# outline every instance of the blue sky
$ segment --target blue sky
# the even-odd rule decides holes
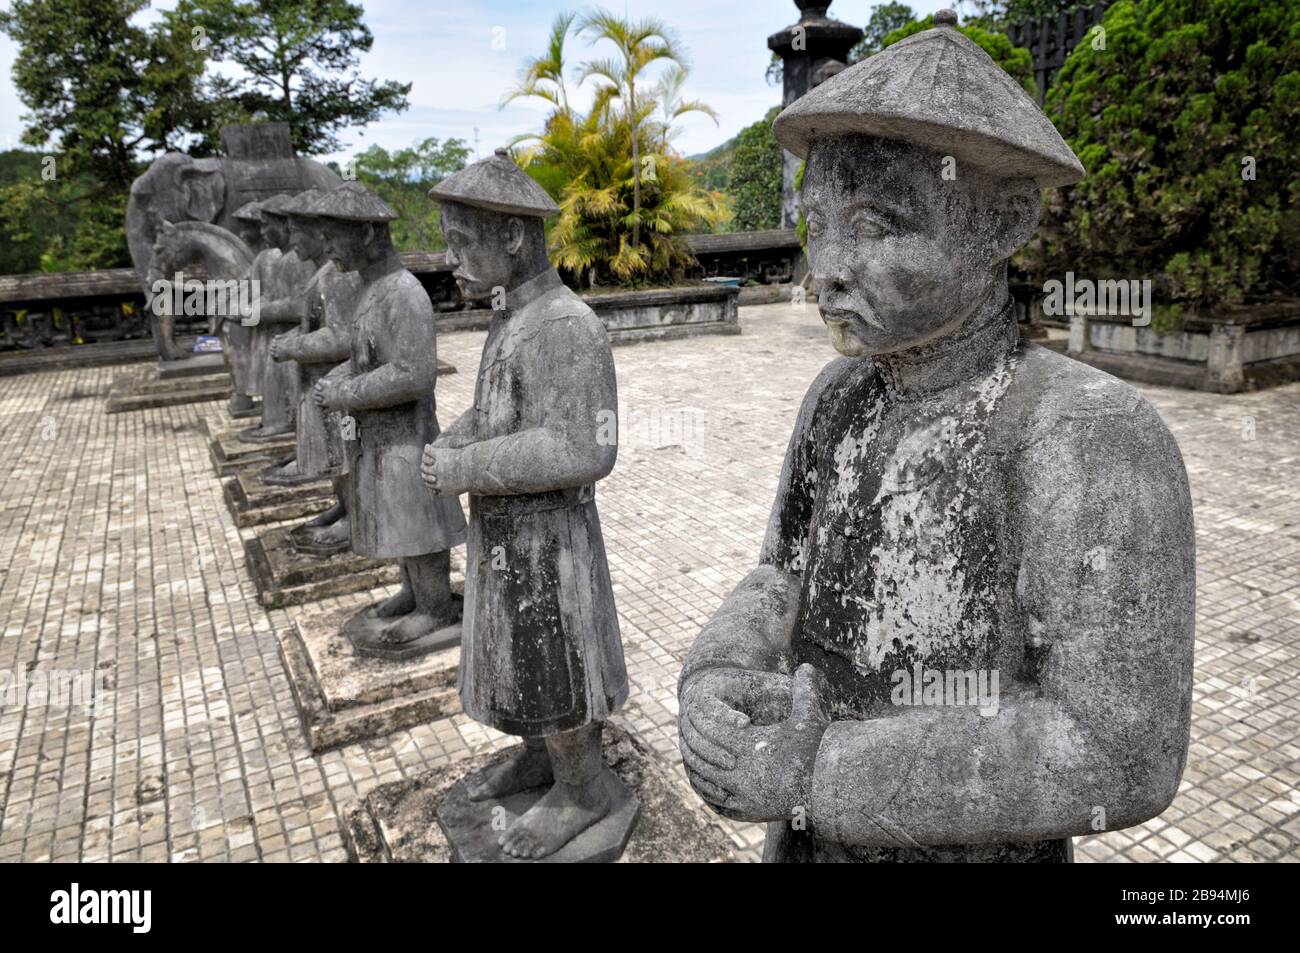
[[[543,101],[517,102],[498,110],[500,96],[512,83],[524,58],[542,53],[551,20],[560,9],[584,9],[589,5],[491,0],[428,4],[409,0],[361,0],[375,43],[362,62],[363,76],[413,82],[409,109],[341,137],[350,147],[339,159],[374,143],[396,149],[428,136],[462,138],[473,147],[476,127],[480,153],[485,154],[519,134],[539,129],[548,107]],[[613,12],[636,16],[657,15],[675,27],[690,55],[691,73],[685,93],[710,105],[720,114],[717,127],[706,115],[684,117],[676,145],[685,155],[705,151],[733,136],[779,102],[780,91],[766,84],[764,74],[769,56],[765,37],[798,19],[792,0],[629,0],[606,3]],[[12,85],[11,72],[16,50],[7,37],[0,37],[0,141],[6,149],[17,145],[23,108]],[[870,14],[873,0],[835,0],[829,15],[862,26]],[[606,43],[592,48],[581,40],[572,43],[568,56],[575,65],[587,57],[611,55]],[[948,5],[940,0],[913,0],[910,5],[922,15]],[[140,16],[147,21],[174,4],[165,0]]]

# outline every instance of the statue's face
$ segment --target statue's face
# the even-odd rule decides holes
[[[304,260],[319,260],[324,252],[323,235],[316,219],[291,216],[288,222],[290,247]]]
[[[979,189],[991,187],[989,177],[957,167],[955,180],[944,178],[944,158],[927,150],[892,141],[860,136],[846,136],[815,143],[809,156],[801,199],[808,226],[809,263],[820,290],[819,308],[837,351],[848,356],[885,355],[922,344],[955,330],[994,291],[1003,274],[998,264],[1010,254],[1006,235],[994,234],[1008,222],[1004,215],[981,220]]]
[[[238,237],[242,240],[251,248],[255,250],[262,248],[262,238],[260,222],[244,219],[234,219],[234,230]]]
[[[268,247],[276,247],[282,249],[286,249],[288,245],[288,224],[286,218],[280,215],[264,213],[261,225],[262,236]]]
[[[456,203],[444,202],[441,211],[442,230],[448,246],[447,262],[455,268],[453,275],[463,296],[471,300],[489,297],[497,287],[507,288],[512,275],[512,256],[509,249],[509,217]]]
[[[366,246],[373,240],[374,232],[371,223],[346,221],[334,219],[321,219],[323,254],[343,271],[358,271],[366,264]]]

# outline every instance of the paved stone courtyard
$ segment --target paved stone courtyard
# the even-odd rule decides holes
[[[0,861],[345,860],[339,810],[372,787],[509,741],[459,715],[314,758],[306,746],[272,633],[301,609],[263,611],[243,565],[242,537],[225,508],[198,421],[222,405],[201,404],[107,416],[103,398],[120,367],[37,373],[0,379],[0,445],[8,471],[0,496],[0,687],[23,689],[0,713]],[[1300,384],[1264,393],[1228,397],[1144,387],[1181,444],[1191,478],[1198,538],[1198,624],[1192,747],[1179,797],[1162,817],[1135,829],[1076,840],[1082,861],[1247,861],[1300,859],[1300,790]],[[741,309],[744,335],[646,344],[616,350],[623,418],[619,465],[598,491],[633,691],[621,719],[663,755],[686,791],[677,753],[675,682],[681,659],[704,621],[755,562],[786,442],[803,392],[832,353],[813,305],[800,312],[785,304]],[[440,419],[446,424],[468,404],[483,333],[444,335],[439,353],[462,371],[439,382]],[[93,713],[52,691],[56,671],[103,674]],[[727,825],[746,858],[757,859],[763,831],[754,825]],[[331,602],[360,605],[380,594],[370,592]]]

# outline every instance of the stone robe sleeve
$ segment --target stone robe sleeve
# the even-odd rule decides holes
[[[539,405],[540,424],[464,446],[452,456],[457,484],[478,495],[513,495],[532,494],[593,484],[613,470],[617,451],[616,440],[602,438],[606,431],[613,438],[617,412],[616,376],[605,327],[593,313],[558,313],[543,317],[544,324],[524,358],[533,363],[534,373],[530,375],[538,392],[527,396]]]
[[[435,445],[441,447],[459,448],[466,443],[474,440],[475,420],[475,409],[471,406],[444,429],[440,433]]]
[[[333,328],[324,327],[301,335],[294,345],[298,360],[305,363],[329,363],[345,361],[350,357],[350,341]]]
[[[342,387],[342,398],[346,411],[382,409],[413,401],[432,394],[436,383],[437,369],[436,340],[431,302],[416,283],[417,294],[385,294],[377,304],[382,313],[376,325],[384,331],[373,336],[373,344],[378,366],[366,372],[352,375]]]
[[[811,518],[815,489],[808,476],[814,472],[815,420],[820,399],[851,368],[850,359],[836,359],[823,370],[805,395],[785,456],[774,505],[771,512],[758,567],[747,576],[718,609],[689,651],[680,680],[681,687],[696,673],[713,667],[788,673],[793,671],[792,632],[798,607],[807,535]]]
[[[1171,435],[1148,403],[1136,400],[1121,412],[1065,414],[1021,452],[1018,464],[1026,528],[1016,592],[1030,631],[1008,635],[1026,640],[1026,672],[1003,674],[999,713],[990,718],[969,707],[907,707],[880,719],[834,721],[825,732],[816,760],[809,820],[823,836],[842,843],[869,846],[914,846],[1058,838],[1132,826],[1159,814],[1172,800],[1187,753],[1194,625],[1194,540],[1190,498],[1181,456]]]

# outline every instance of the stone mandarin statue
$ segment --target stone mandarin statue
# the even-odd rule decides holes
[[[324,252],[341,270],[360,274],[353,315],[346,323],[351,329],[350,360],[315,384],[313,399],[321,410],[337,412],[356,439],[348,441],[349,514],[352,551],[360,555],[401,560],[402,591],[359,614],[343,628],[358,653],[394,658],[408,657],[440,647],[434,634],[461,619],[461,601],[450,590],[450,549],[465,540],[465,520],[457,498],[437,499],[425,489],[420,470],[422,448],[439,435],[434,396],[437,369],[436,336],[432,305],[420,282],[403,266],[391,240],[388,224],[397,214],[359,183],[349,181],[322,196],[311,210],[326,221]]]
[[[291,539],[299,549],[322,556],[344,551],[350,546],[350,526],[346,513],[346,447],[341,413],[319,407],[312,394],[317,382],[347,362],[351,354],[352,324],[361,277],[355,272],[344,272],[324,253],[326,236],[333,233],[333,220],[319,217],[314,210],[323,193],[312,189],[299,194],[288,207],[291,243],[302,258],[322,263],[300,297],[274,305],[285,314],[299,317],[301,333],[281,335],[271,342],[271,355],[274,360],[296,362],[300,374],[298,389],[300,396],[296,420],[296,458],[293,468],[295,481],[333,478],[336,501],[330,508],[291,532]],[[278,482],[274,476],[265,476],[266,482]]]
[[[253,369],[261,368],[262,419],[260,425],[239,434],[241,440],[256,442],[272,441],[293,433],[297,398],[297,371],[292,365],[270,360],[270,343],[275,336],[293,329],[296,319],[284,315],[276,305],[299,296],[316,270],[316,265],[299,257],[291,245],[286,207],[293,200],[291,195],[280,193],[260,202],[261,228],[265,248],[255,259],[250,277],[258,281],[263,305],[258,323],[252,327],[251,348],[254,354]]]
[[[1068,860],[1071,836],[1136,825],[1162,812],[1176,793],[1188,746],[1194,619],[1194,538],[1188,486],[1179,448],[1153,408],[1131,386],[1086,365],[1018,339],[1006,277],[1007,260],[1037,227],[1040,188],[1074,183],[1084,170],[1041,111],[987,56],[954,28],[955,16],[944,10],[936,28],[910,37],[834,77],[786,109],[774,123],[777,139],[808,162],[802,197],[822,317],[839,354],[814,381],[797,416],[758,566],[724,602],[688,654],[679,685],[681,747],[689,778],[701,796],[727,817],[770,822],[764,858],[770,861]],[[963,696],[973,683],[996,691],[973,705]]]
[[[589,307],[564,286],[546,256],[543,219],[559,210],[547,195],[500,149],[496,154],[451,176],[429,193],[442,204],[442,225],[455,278],[468,299],[494,298],[495,309],[482,357],[473,406],[424,451],[423,474],[428,487],[446,497],[469,493],[470,510],[460,688],[463,710],[477,721],[525,739],[520,755],[469,779],[471,800],[495,800],[547,784],[551,788],[503,832],[498,842],[507,856],[534,860],[552,854],[609,813],[618,781],[601,758],[601,724],[626,700],[628,687],[617,617],[593,488],[613,468],[616,456],[617,383],[606,330]]]

